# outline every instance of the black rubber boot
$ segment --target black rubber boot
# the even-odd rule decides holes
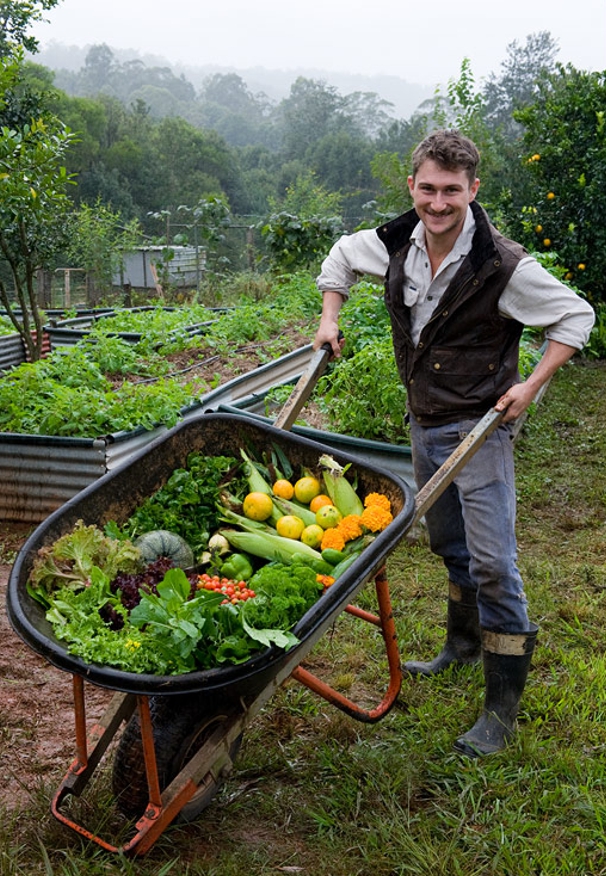
[[[525,685],[536,641],[538,627],[531,623],[531,629],[524,633],[516,634],[506,634],[482,629],[482,653],[486,688],[483,712],[474,726],[454,743],[454,748],[464,755],[474,758],[501,751],[515,732],[519,704]]]
[[[462,588],[450,581],[447,620],[447,638],[442,651],[430,662],[408,661],[402,665],[402,670],[413,676],[432,676],[444,671],[452,664],[461,665],[472,664],[479,661],[481,653],[481,640],[476,593],[468,588]]]

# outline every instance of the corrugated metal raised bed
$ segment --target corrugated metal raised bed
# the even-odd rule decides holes
[[[89,336],[94,324],[100,321],[105,317],[112,317],[119,311],[109,310],[104,312],[81,315],[74,318],[64,319],[53,319],[44,327],[49,336],[53,348],[60,346],[73,346]],[[213,320],[182,327],[178,332],[192,336],[205,333],[209,326],[213,324]],[[137,343],[143,339],[143,333],[137,332],[116,332],[112,334],[129,343]],[[154,306],[142,306],[135,308],[128,308],[129,313],[155,312],[158,308]],[[165,307],[161,309],[170,312],[181,309],[177,307]],[[217,313],[224,312],[226,308],[207,308],[211,310],[216,310]],[[168,340],[177,330],[173,330],[167,334]]]
[[[166,431],[166,427],[161,426],[153,430],[140,429],[87,439],[4,433],[0,433],[0,520],[39,523],[66,501],[106,472],[115,469],[141,448]],[[234,404],[254,393],[261,393],[276,385],[295,381],[306,367],[313,352],[311,345],[307,345],[253,371],[235,378],[217,389],[200,397],[196,404],[183,411],[183,419],[190,419],[221,404]]]
[[[25,362],[26,360],[23,342],[20,335],[16,334],[4,335],[0,337],[0,374],[1,374]]]

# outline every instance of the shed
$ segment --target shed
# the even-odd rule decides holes
[[[164,262],[163,256],[167,248],[163,246],[150,246],[139,248],[124,255],[122,269],[115,272],[113,279],[113,284],[121,287],[129,283],[133,288],[148,289],[153,289],[157,287]],[[172,246],[168,248],[173,254],[173,258],[167,262],[168,272],[171,283],[179,287],[186,287],[197,286],[205,265],[205,252],[194,247],[178,246]]]

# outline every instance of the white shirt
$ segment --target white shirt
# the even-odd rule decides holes
[[[503,317],[515,319],[526,326],[543,328],[547,339],[554,340],[580,350],[586,345],[595,319],[595,314],[590,304],[553,276],[532,257],[528,256],[520,260],[499,300],[499,312]],[[425,229],[421,221],[415,226],[410,239],[412,243],[406,259],[405,268],[404,303],[411,308],[411,323],[413,342],[417,345],[422,329],[471,248],[476,223],[469,207],[464,226],[451,251],[433,277],[426,248]],[[348,298],[350,288],[365,274],[384,280],[390,260],[386,248],[373,228],[344,236],[334,244],[322,265],[321,272],[316,281],[320,291],[335,291]]]

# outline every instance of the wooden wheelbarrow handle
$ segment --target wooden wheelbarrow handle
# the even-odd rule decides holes
[[[413,523],[417,523],[452,482],[458,473],[466,464],[484,442],[501,423],[505,412],[491,408],[469,433],[430,479],[418,492],[415,499],[415,513]]]
[[[295,422],[299,413],[311,395],[328,362],[333,355],[331,345],[326,341],[313,355],[306,369],[297,382],[291,395],[274,421],[275,427],[288,431]],[[339,333],[341,338],[343,333]]]

